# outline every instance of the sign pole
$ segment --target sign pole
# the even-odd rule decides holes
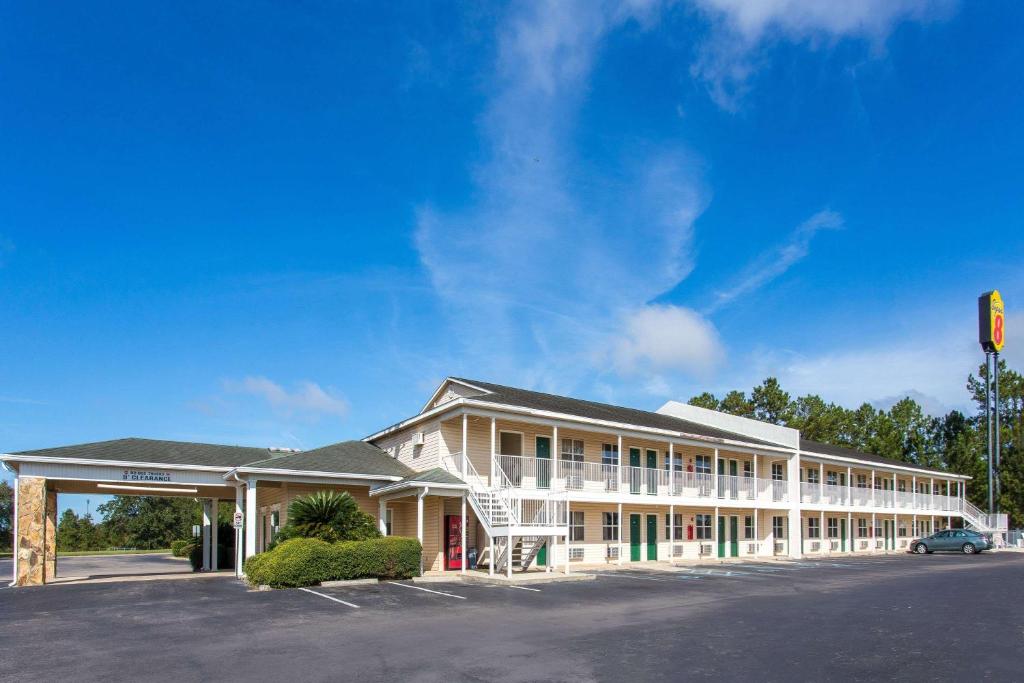
[[[994,455],[995,460],[994,471],[995,494],[994,499],[995,512],[998,513],[1001,487],[1000,470],[1000,437],[999,384],[999,353],[997,350],[994,354]]]
[[[987,435],[987,456],[986,460],[987,466],[988,508],[989,515],[993,513],[993,438],[991,400],[992,377],[991,364],[991,353],[985,352],[986,366],[986,379],[985,402],[986,423]]]

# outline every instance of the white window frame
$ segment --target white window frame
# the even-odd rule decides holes
[[[525,457],[525,447],[526,441],[524,432],[511,430],[499,430],[497,442],[498,455],[503,455]],[[504,453],[502,447],[502,441],[501,437],[506,434],[518,435],[520,439],[520,453]]]
[[[606,542],[615,542],[619,541],[619,534],[620,522],[617,511],[602,511],[602,540]]]
[[[569,527],[569,535],[568,540],[571,542],[584,542],[585,538],[585,515],[583,510],[570,510]],[[578,523],[576,522],[578,514]]]

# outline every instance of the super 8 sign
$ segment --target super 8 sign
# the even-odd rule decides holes
[[[997,290],[993,290],[982,295],[979,299],[979,341],[984,351],[998,352],[1002,350],[1005,342],[1005,314],[1003,302],[1001,296]]]

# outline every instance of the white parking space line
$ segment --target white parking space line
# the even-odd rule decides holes
[[[650,581],[670,581],[671,579],[636,575],[623,573],[598,572],[593,575],[600,577],[626,578],[630,579]]]
[[[348,606],[349,607],[358,609],[360,608],[358,605],[315,591],[305,588],[300,588],[299,590]]]
[[[429,589],[414,585],[394,582],[390,582],[390,585],[402,586],[408,588],[453,598],[465,600],[467,597]]]
[[[504,587],[535,592],[541,592],[541,590],[539,589],[521,586],[511,585],[506,586],[501,586]]]

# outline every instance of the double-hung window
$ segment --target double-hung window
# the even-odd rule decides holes
[[[858,474],[857,477],[857,484],[856,484],[858,488],[868,488],[867,475],[863,474]]]
[[[697,474],[712,474],[711,456],[705,455],[697,455],[695,458],[695,470]]]
[[[773,516],[772,523],[773,535],[775,539],[784,539],[785,537],[786,517],[782,516]]]
[[[833,539],[838,538],[839,534],[839,522],[838,518],[833,517],[829,517],[827,520],[827,526],[828,538]]]
[[[665,515],[665,539],[679,541],[683,540],[683,530],[682,525],[683,515],[677,512],[673,517],[668,514]],[[671,536],[670,533],[670,521],[673,528],[671,530]]]
[[[751,540],[754,538],[753,517],[749,515],[744,517],[744,540]]]
[[[584,536],[585,520],[583,511],[570,511],[569,528],[569,541],[584,541]]]
[[[708,514],[695,514],[696,536],[697,540],[712,540],[712,515]]]
[[[828,471],[826,474],[826,481],[827,485],[834,486],[838,486],[838,473],[834,471]]]
[[[820,474],[818,468],[806,468],[807,483],[816,484],[820,482]]]
[[[582,489],[584,480],[584,441],[580,439],[561,438],[560,465],[564,471],[567,488],[575,490]]]
[[[617,512],[602,512],[602,539],[605,541],[619,541],[619,516]]]
[[[606,490],[611,491],[617,490],[619,480],[617,467],[619,464],[619,452],[617,444],[605,443],[602,446],[602,475],[604,479]]]
[[[807,533],[809,539],[819,539],[821,536],[820,520],[817,518],[809,518],[807,521]]]
[[[858,538],[868,538],[868,526],[866,518],[858,518],[858,523],[857,534]]]
[[[782,463],[771,463],[771,476],[772,480],[779,481],[784,480],[784,472]]]

